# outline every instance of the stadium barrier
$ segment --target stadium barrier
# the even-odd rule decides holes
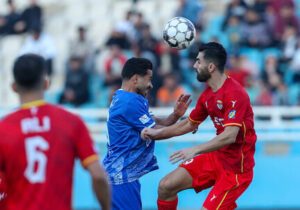
[[[300,107],[254,107],[255,127],[258,135],[258,139],[265,141],[296,141],[300,140]],[[108,109],[68,109],[72,112],[79,115],[86,122],[91,134],[92,134],[94,141],[99,142],[106,142],[106,124],[108,112]],[[189,141],[193,142],[196,141],[207,140],[211,138],[215,135],[215,129],[210,119],[207,119],[200,125],[197,133],[193,135],[191,134],[187,134],[188,136],[175,137],[172,141]],[[156,117],[167,117],[173,110],[173,108],[152,108],[151,110]],[[192,111],[191,107],[186,113],[185,118]]]

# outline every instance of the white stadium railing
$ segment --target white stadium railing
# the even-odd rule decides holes
[[[254,107],[255,123],[255,128],[257,132],[258,140],[269,141],[300,141],[300,107]],[[98,142],[106,142],[106,121],[108,109],[70,109],[70,111],[79,115],[85,120],[92,135],[94,140]],[[215,129],[210,119],[208,119],[200,125],[198,130],[196,134],[189,134],[182,136],[173,138],[171,141],[196,142],[209,140],[215,136]],[[160,117],[167,117],[173,110],[173,108],[153,108],[151,109],[155,116]],[[189,109],[186,113],[185,118],[190,113],[192,109]]]
[[[300,107],[254,107],[255,124],[255,128],[257,132],[258,140],[267,141],[300,141]],[[95,142],[107,142],[106,131],[107,129],[106,124],[108,109],[103,108],[95,109],[84,109],[67,109],[70,111],[82,117],[86,123]],[[173,138],[164,142],[174,141],[187,142],[196,142],[209,140],[215,136],[215,129],[210,119],[208,119],[200,125],[196,134],[187,134],[183,136]],[[152,111],[156,117],[167,117],[173,110],[173,108],[151,108]],[[188,109],[185,116],[186,118],[192,109]],[[0,113],[1,117],[9,112],[8,111]]]

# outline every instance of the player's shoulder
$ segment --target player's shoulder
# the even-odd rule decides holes
[[[226,87],[225,90],[226,94],[233,95],[247,96],[248,95],[244,88],[242,86],[239,82],[229,77],[228,79],[227,77],[227,82],[228,82]]]
[[[80,120],[80,118],[75,114],[68,110],[67,110],[63,107],[59,105],[48,104],[46,108],[49,112],[51,111],[54,115],[58,116],[62,116],[61,117],[66,119],[66,120],[70,119],[71,120]]]

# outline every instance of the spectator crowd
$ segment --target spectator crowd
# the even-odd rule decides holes
[[[89,38],[89,28],[85,25],[78,26],[75,39],[69,41],[69,52],[65,67],[65,87],[59,94],[57,102],[77,106],[81,106],[85,104],[98,104],[95,97],[98,88],[108,93],[100,100],[106,100],[103,106],[108,106],[113,94],[121,85],[121,74],[122,68],[127,59],[131,57],[145,57],[153,62],[153,88],[148,96],[151,106],[172,106],[179,95],[184,92],[191,93],[195,100],[206,86],[197,82],[195,72],[192,67],[202,42],[215,41],[223,43],[229,54],[226,70],[227,74],[238,81],[248,91],[252,105],[260,106],[285,105],[300,105],[300,38],[299,18],[300,12],[297,7],[298,0],[253,0],[251,4],[243,0],[231,0],[225,9],[225,14],[216,14],[206,22],[207,5],[202,0],[179,0],[174,16],[182,16],[191,20],[196,27],[197,35],[192,46],[185,51],[176,51],[165,45],[161,37],[155,37],[151,24],[142,12],[138,11],[134,5],[131,10],[124,13],[124,18],[114,25],[103,46],[95,46],[94,41]],[[0,36],[18,35],[26,33],[27,35],[19,54],[30,53],[40,54],[46,59],[49,76],[55,71],[53,64],[56,55],[55,40],[48,34],[43,31],[43,27],[48,23],[43,21],[43,10],[36,0],[29,0],[29,6],[22,11],[17,11],[14,0],[7,0],[7,6],[8,10],[7,14],[0,15]],[[97,65],[97,60],[101,57],[101,65]],[[133,1],[133,4],[142,2]]]

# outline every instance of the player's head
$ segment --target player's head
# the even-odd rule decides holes
[[[14,79],[13,88],[16,92],[21,93],[33,92],[38,91],[42,91],[48,88],[49,84],[48,78],[47,76],[46,65],[45,61],[41,56],[33,54],[25,54],[25,55],[18,57],[14,63],[13,72]]]
[[[199,51],[194,67],[196,69],[197,73],[197,79],[201,82],[205,82],[210,79],[212,74],[216,71],[223,73],[227,57],[227,54],[224,48],[221,44],[214,42],[208,42],[210,43],[203,44],[200,46]]]
[[[145,97],[150,89],[153,87],[151,82],[152,76],[152,64],[148,59],[142,58],[130,58],[125,64],[122,71],[122,78],[123,82],[129,82],[132,87],[136,93],[143,95]]]

